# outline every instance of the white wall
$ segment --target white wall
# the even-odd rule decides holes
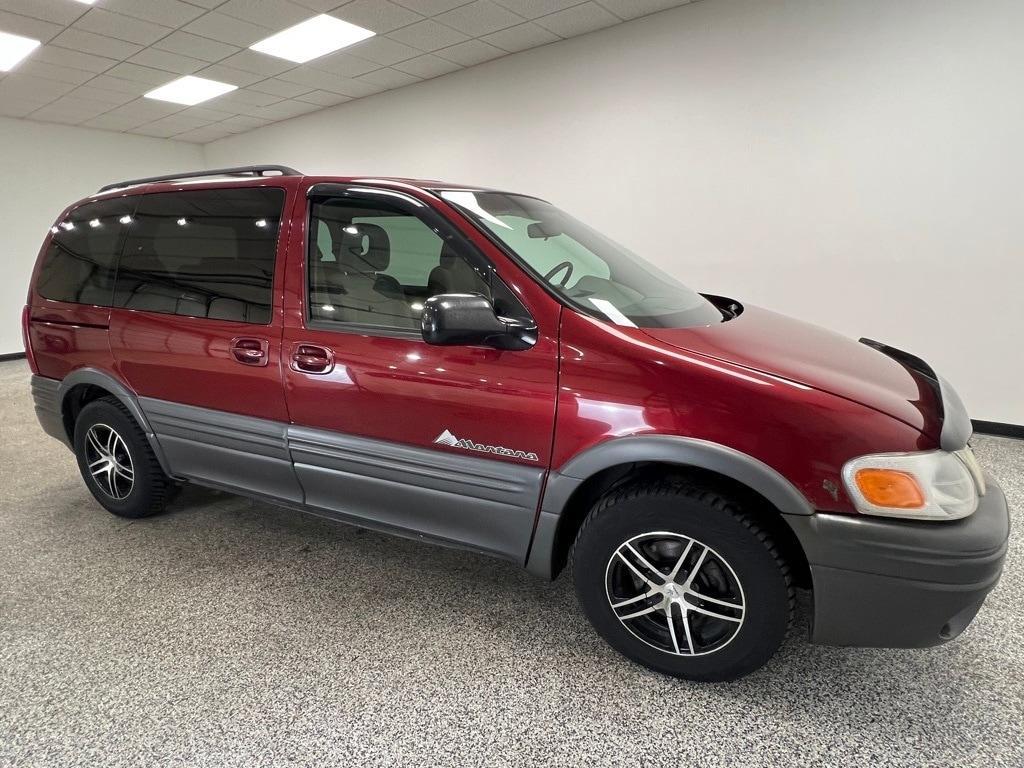
[[[20,321],[33,265],[48,228],[67,205],[95,192],[103,184],[122,179],[157,174],[169,171],[204,167],[202,149],[199,145],[0,117],[0,175],[6,187],[0,197],[3,234],[0,244],[3,278],[0,282],[0,354],[24,351]]]
[[[725,293],[857,336],[874,337],[922,355],[959,388],[976,418],[1024,423],[1022,332],[1024,328],[1024,198],[1023,194],[1024,80],[1024,3],[1014,0],[709,0],[206,145],[210,166],[279,161],[312,172],[420,176],[527,191],[549,198],[703,290]]]

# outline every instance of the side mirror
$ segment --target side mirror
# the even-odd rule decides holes
[[[426,300],[422,314],[421,325],[423,338],[428,344],[449,346],[454,345],[484,345],[505,350],[524,350],[533,346],[537,339],[537,328],[533,323],[511,318],[498,317],[489,299],[477,294],[440,294]]]

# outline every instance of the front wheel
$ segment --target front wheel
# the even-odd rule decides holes
[[[621,654],[654,670],[676,677],[706,681],[728,681],[752,672],[768,661],[782,642],[792,617],[794,594],[789,571],[770,536],[756,522],[725,497],[683,482],[664,481],[629,485],[609,494],[594,507],[578,533],[572,555],[575,586],[582,608],[597,631]]]

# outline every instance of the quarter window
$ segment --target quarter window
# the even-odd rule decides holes
[[[215,319],[264,324],[271,320],[272,286],[280,220],[285,195],[282,189],[261,187],[160,193],[141,196],[118,270],[115,294],[115,306],[133,309]]]
[[[41,266],[36,288],[42,297],[57,301],[110,307],[112,301],[116,263],[126,233],[132,220],[133,201],[127,197],[84,204],[72,211],[65,219],[57,223]]]

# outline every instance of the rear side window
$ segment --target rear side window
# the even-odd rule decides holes
[[[53,235],[42,262],[36,288],[41,297],[57,301],[110,307],[112,301],[116,263],[124,238],[132,222],[133,201],[124,197],[85,204],[77,208],[55,226]]]
[[[148,311],[242,322],[266,324],[271,320],[272,288],[277,243],[285,192],[275,188],[244,188],[161,193],[141,196],[118,269],[114,299],[114,306]]]

